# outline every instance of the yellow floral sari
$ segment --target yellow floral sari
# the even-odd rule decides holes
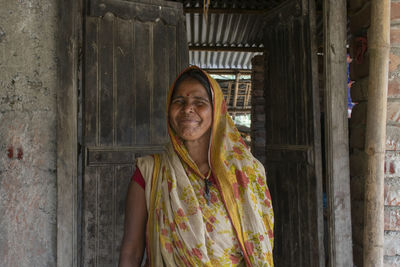
[[[213,97],[213,119],[209,152],[210,165],[216,184],[210,188],[211,200],[208,204],[204,196],[204,176],[190,157],[182,141],[168,124],[168,130],[171,141],[165,153],[139,158],[137,164],[146,182],[145,190],[148,213],[148,220],[146,233],[147,251],[151,266],[273,266],[272,252],[273,246],[273,229],[274,219],[269,191],[267,187],[264,167],[249,151],[227,112],[222,92],[217,82],[204,72],[210,84]],[[172,97],[173,83],[168,94],[167,111]]]

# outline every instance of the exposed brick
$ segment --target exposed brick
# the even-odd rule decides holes
[[[400,177],[400,152],[386,151],[385,156],[385,175],[387,178],[392,177]]]
[[[386,151],[400,151],[400,127],[396,125],[388,125],[386,128]]]
[[[360,79],[358,80],[353,83],[350,90],[351,96],[352,101],[355,102],[366,101],[368,97],[368,77],[364,77],[366,78]]]
[[[393,78],[388,81],[388,97],[391,98],[400,98],[400,83],[398,79],[399,78]]]
[[[393,53],[390,53],[390,55],[389,60],[390,58],[389,65],[389,72],[395,71],[398,67],[399,64],[400,66],[400,56],[397,55]]]
[[[395,184],[385,184],[385,191],[384,196],[385,202],[385,206],[400,206],[400,180],[399,178],[399,183]]]
[[[390,33],[390,43],[392,47],[396,47],[400,45],[400,29],[391,28]]]
[[[400,255],[400,232],[390,231],[386,231],[384,237],[384,255],[389,256],[395,256]]]
[[[382,266],[387,267],[399,267],[400,265],[400,255],[396,255],[398,256],[384,256],[384,265]]]
[[[389,231],[400,231],[400,207],[385,207],[384,218],[384,229]]]
[[[392,2],[391,5],[391,20],[395,20],[400,19],[400,2]]]
[[[388,123],[395,124],[399,124],[400,122],[400,101],[392,101],[387,103],[387,119]]]

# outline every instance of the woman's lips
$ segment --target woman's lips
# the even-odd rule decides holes
[[[181,119],[177,121],[179,122],[177,123],[182,124],[196,124],[200,122],[196,119]]]

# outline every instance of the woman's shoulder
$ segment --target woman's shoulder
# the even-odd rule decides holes
[[[142,174],[145,179],[151,177],[153,171],[155,159],[156,158],[160,159],[163,153],[158,153],[160,154],[153,154],[140,157],[136,159],[136,166],[138,167]]]

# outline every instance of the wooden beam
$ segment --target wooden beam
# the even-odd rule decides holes
[[[206,71],[209,74],[229,75],[233,75],[237,73],[240,73],[244,75],[249,75],[253,72],[252,71],[251,69],[208,69],[206,68],[202,70]]]
[[[218,46],[205,46],[189,45],[189,51],[201,51],[220,52],[242,52],[259,53],[263,53],[265,50],[265,48],[261,47],[238,47]]]
[[[379,267],[383,266],[384,248],[384,169],[386,138],[387,95],[389,64],[390,36],[390,1],[371,0],[371,25],[369,31],[370,34],[368,47],[370,55],[367,116],[365,150],[368,160],[368,170],[365,183],[365,187],[363,253],[363,262],[365,267],[370,267],[374,266]]]
[[[244,108],[247,108],[249,103],[249,101],[251,97],[251,83],[247,83],[246,86],[246,91],[244,104]]]
[[[230,8],[209,8],[207,12],[208,12],[208,14],[244,14],[259,15],[263,15],[268,12],[268,9],[250,9]],[[204,10],[202,7],[187,7],[189,8],[184,8],[184,13],[189,14],[203,14]]]
[[[232,84],[230,81],[228,84],[228,89],[226,101],[226,105],[228,106],[230,101],[231,95],[231,90]]]
[[[346,62],[346,28],[347,21],[346,8],[346,0],[324,0],[324,12],[323,16],[324,30],[324,82],[325,94],[324,98],[325,114],[326,166],[328,207],[329,245],[329,266],[353,266],[351,219],[350,188],[350,178],[347,111],[347,85]]]
[[[240,73],[237,73],[236,76],[235,86],[234,97],[233,104],[233,108],[236,108],[237,103],[237,99],[238,95],[239,85]]]

